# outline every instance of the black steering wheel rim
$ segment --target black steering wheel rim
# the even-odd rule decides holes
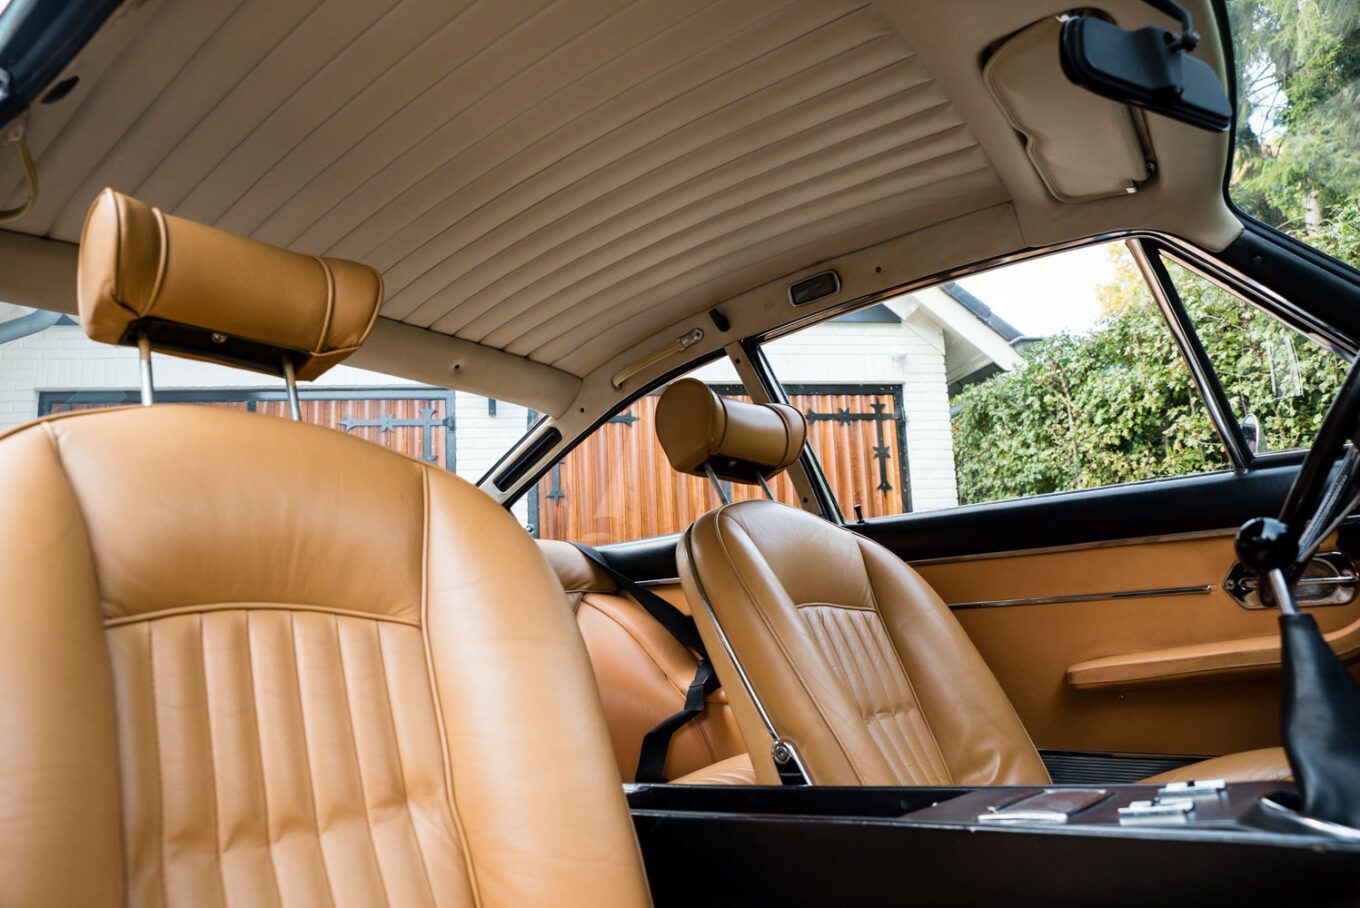
[[[1296,536],[1301,537],[1309,530],[1332,524],[1338,513],[1325,513],[1350,502],[1351,496],[1343,493],[1342,484],[1349,485],[1354,481],[1354,469],[1336,473],[1337,464],[1347,457],[1348,445],[1354,445],[1360,422],[1360,358],[1352,365],[1329,409],[1288,493],[1279,518]],[[1302,545],[1291,570],[1285,571],[1292,581],[1311,557],[1314,546]]]

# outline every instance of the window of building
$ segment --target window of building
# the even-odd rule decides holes
[[[655,410],[664,386],[642,397],[617,412],[554,465],[520,502],[527,502],[528,523],[539,538],[582,542],[597,546],[682,532],[702,514],[721,504],[708,478],[680,474],[672,469],[655,433]],[[705,382],[719,394],[741,400],[749,399],[730,361],[724,358],[701,367],[688,374]],[[797,496],[788,474],[782,474],[769,484],[777,500],[797,504]],[[724,482],[723,487],[732,501],[764,496],[758,487]]]
[[[1124,244],[1112,243],[1057,253],[889,299],[860,312],[824,321],[762,345],[773,374],[810,420],[812,448],[844,516],[872,517],[1213,471],[1228,467],[1225,449],[1159,309]]]
[[[1169,273],[1251,450],[1256,455],[1309,447],[1346,373],[1348,364],[1342,357],[1268,313],[1246,303],[1241,298],[1174,261],[1165,260]]]

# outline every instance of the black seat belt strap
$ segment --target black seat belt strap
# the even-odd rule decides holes
[[[681,727],[704,711],[707,696],[719,687],[719,682],[693,619],[660,596],[620,572],[607,562],[601,553],[589,546],[579,543],[572,544],[616,582],[620,588],[629,594],[680,643],[700,656],[695,675],[687,691],[682,708],[653,727],[643,738],[635,780],[641,783],[665,783],[664,766],[672,737]]]

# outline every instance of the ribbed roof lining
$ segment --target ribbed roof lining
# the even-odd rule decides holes
[[[59,105],[36,108],[30,129],[44,188],[36,210],[13,228],[65,240],[77,240],[86,206],[101,186],[112,185],[178,214],[302,251],[356,258],[382,269],[389,295],[382,315],[515,353],[581,375],[686,315],[789,271],[938,220],[1006,200],[997,177],[969,130],[907,45],[865,0],[572,0],[490,0],[456,5],[436,0],[247,0],[233,5],[149,1],[103,31],[72,71],[95,76]],[[0,185],[18,195],[18,175],[5,168]]]

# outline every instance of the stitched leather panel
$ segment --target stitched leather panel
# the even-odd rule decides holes
[[[280,609],[239,609],[181,615],[121,625],[108,630],[117,699],[129,902],[133,904],[202,904],[303,905],[321,899],[340,904],[460,905],[473,903],[445,787],[436,718],[418,629],[395,622]]]
[[[936,740],[877,611],[819,604],[803,606],[799,609],[824,656],[859,707],[869,733],[902,785],[949,785],[952,781]]]
[[[440,905],[521,906],[647,905],[647,886],[584,646],[554,578],[533,541],[498,504],[452,474],[328,429],[216,408],[159,406],[62,414],[0,435],[0,608],[7,625],[0,642],[0,769],[7,796],[0,818],[0,846],[11,872],[0,876],[0,905]]]

